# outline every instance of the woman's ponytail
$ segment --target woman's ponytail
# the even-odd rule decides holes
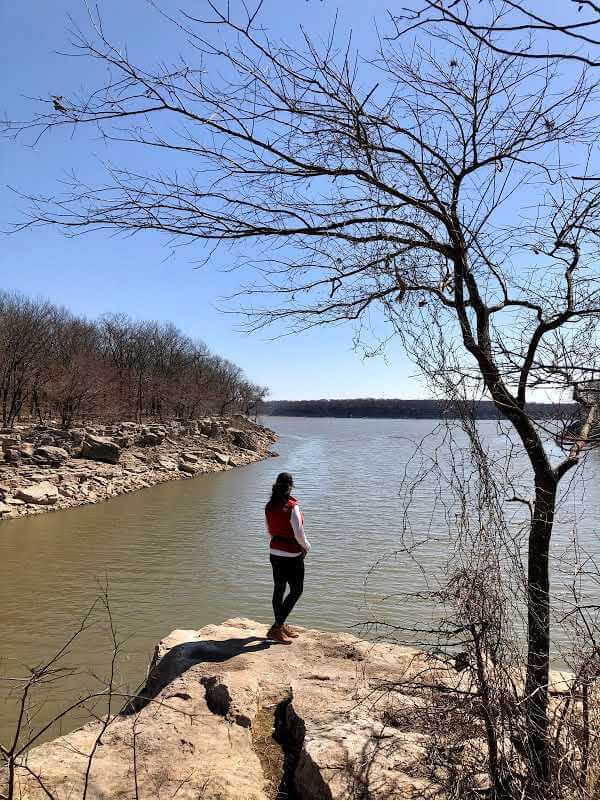
[[[277,477],[275,482],[272,487],[271,497],[266,507],[270,507],[283,504],[289,499],[293,485],[293,478],[291,474],[286,472],[282,472]]]

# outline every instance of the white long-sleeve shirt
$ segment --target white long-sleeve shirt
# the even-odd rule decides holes
[[[310,543],[306,537],[302,521],[302,518],[298,504],[295,504],[292,509],[290,520],[296,541],[304,550],[306,554],[312,549]],[[271,547],[270,554],[287,557],[297,557],[298,554],[291,553]],[[267,533],[270,537],[267,521],[265,519],[265,525]]]

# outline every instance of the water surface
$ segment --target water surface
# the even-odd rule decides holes
[[[72,633],[83,613],[97,595],[97,579],[108,582],[114,619],[124,644],[120,678],[124,686],[134,687],[143,675],[155,642],[174,628],[195,628],[240,615],[271,623],[271,577],[262,510],[275,475],[282,470],[292,471],[313,549],[307,561],[306,591],[293,617],[297,624],[341,630],[376,618],[393,622],[419,621],[422,610],[417,603],[399,603],[394,592],[415,587],[423,579],[409,559],[395,556],[402,524],[403,500],[397,492],[416,443],[439,425],[434,421],[273,417],[264,421],[279,433],[278,458],[233,470],[160,485],[93,505],[0,524],[0,587],[2,660],[0,675],[20,675],[27,665],[38,664]],[[409,516],[413,530],[434,532],[442,543],[447,523],[439,503],[440,482],[433,474],[416,491]],[[74,644],[67,662],[82,669],[71,681],[69,692],[86,686],[88,670],[103,672],[110,643],[95,630]],[[600,454],[594,454],[585,468],[586,515],[578,522],[580,540],[596,554],[600,503]],[[13,706],[0,684],[0,742],[9,730]],[[499,452],[508,446],[492,421],[481,423],[488,439]],[[432,572],[445,556],[436,545],[423,555]],[[568,539],[558,531],[555,548],[565,548]],[[579,496],[576,492],[570,508],[576,509]],[[431,443],[441,442],[436,433]]]

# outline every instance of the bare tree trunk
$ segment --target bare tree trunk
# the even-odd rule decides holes
[[[525,687],[528,735],[528,749],[531,762],[531,777],[535,786],[530,789],[536,796],[545,797],[549,791],[550,759],[548,744],[548,689],[550,646],[549,550],[555,512],[557,483],[554,478],[546,476],[536,476],[534,507],[529,539],[528,572],[528,652],[526,682]]]
[[[141,424],[143,417],[143,400],[142,375],[141,371],[138,375],[137,400],[137,421]]]
[[[498,748],[498,732],[494,715],[494,703],[490,695],[490,684],[486,675],[485,654],[481,640],[482,636],[475,625],[471,625],[470,630],[475,651],[477,676],[480,689],[484,724],[485,726],[489,765],[488,769],[490,778],[495,789],[499,794],[503,792],[503,783],[499,767]]]

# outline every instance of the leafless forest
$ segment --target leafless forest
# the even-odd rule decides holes
[[[3,427],[11,429],[18,420],[36,420],[41,423],[58,420],[63,428],[67,428],[78,422],[98,420],[188,419],[211,412],[226,414],[236,411],[251,412],[267,390],[250,382],[239,367],[212,352],[201,342],[192,340],[171,324],[152,321],[134,321],[122,315],[107,315],[97,320],[86,320],[47,302],[32,300],[17,295],[1,294],[0,299],[0,394]]]

